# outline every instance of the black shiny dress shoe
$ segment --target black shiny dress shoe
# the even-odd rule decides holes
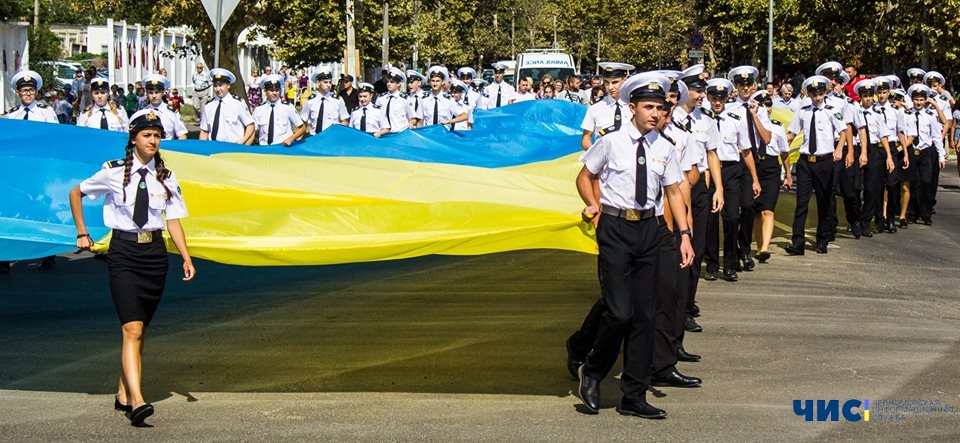
[[[748,255],[744,255],[742,258],[743,266],[743,270],[746,271],[753,271],[756,265],[753,259]]]
[[[902,229],[907,229],[908,227],[908,222],[906,218],[901,218],[899,222],[899,227]]]
[[[855,223],[849,228],[852,233],[855,239],[859,239],[862,235],[862,228],[860,224],[859,223]]]
[[[791,245],[785,246],[785,250],[790,256],[804,255],[805,251],[803,246]]]
[[[685,331],[698,333],[703,331],[703,329],[696,321],[692,316],[685,316],[684,327]]]
[[[592,378],[584,374],[585,365],[582,365],[578,370],[578,374],[580,381],[578,392],[586,408],[590,414],[599,414],[599,406],[600,394],[599,387],[600,381]]]
[[[704,279],[707,281],[714,281],[718,279],[718,272],[716,271],[707,271],[705,274]]]
[[[114,407],[116,411],[119,411],[127,413],[132,411],[132,407],[129,405],[125,405],[119,402],[119,400],[117,396],[115,396],[115,400]]]
[[[154,408],[151,404],[147,403],[131,411],[125,413],[126,417],[130,420],[132,426],[141,426],[144,424],[144,420],[154,414]]]
[[[652,386],[667,387],[690,388],[702,386],[702,380],[699,378],[686,376],[675,370],[665,375],[652,377]]]
[[[658,408],[654,407],[645,401],[641,401],[640,403],[622,403],[617,407],[617,411],[622,415],[634,416],[649,419],[661,419],[666,418],[666,411]]]
[[[765,263],[770,259],[771,255],[768,251],[762,251],[758,253],[757,258],[760,263]]]
[[[571,340],[573,339],[573,335],[566,341],[567,359],[567,368],[569,372],[574,379],[579,379],[578,371],[579,367],[584,363],[576,354],[573,350],[571,344]]]
[[[824,254],[828,253],[828,244],[827,242],[823,242],[818,244],[817,249],[817,253],[820,254]]]
[[[699,362],[703,358],[699,355],[690,353],[685,350],[682,345],[677,348],[677,355],[679,361],[688,362]]]
[[[871,227],[871,226],[870,222],[866,224],[862,225],[862,230],[861,232],[863,237],[873,237],[874,232]]]
[[[897,231],[897,227],[896,222],[892,219],[888,221],[887,226],[887,231],[890,233],[896,233]]]
[[[693,317],[699,317],[701,311],[699,307],[695,302],[691,311],[690,314]]]
[[[722,278],[726,281],[730,282],[734,282],[738,281],[738,276],[737,272],[731,269],[724,270]]]
[[[922,221],[923,224],[927,226],[931,226],[933,223],[931,218],[923,218]]]

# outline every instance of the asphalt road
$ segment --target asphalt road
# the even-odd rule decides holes
[[[705,356],[701,363],[681,363],[681,371],[705,379],[699,389],[658,389],[647,395],[653,404],[668,410],[669,419],[657,422],[619,416],[613,409],[620,398],[615,373],[604,381],[600,416],[581,414],[574,380],[565,372],[563,343],[598,296],[595,257],[560,251],[526,251],[471,257],[429,257],[393,262],[318,267],[246,268],[199,261],[197,281],[186,285],[171,276],[162,306],[148,332],[144,361],[145,396],[158,408],[147,429],[133,428],[111,407],[119,368],[119,327],[108,293],[105,263],[83,254],[61,256],[54,271],[38,272],[35,262],[16,263],[11,274],[0,277],[0,441],[105,441],[139,439],[170,441],[622,441],[652,438],[662,441],[929,440],[960,441],[960,279],[957,274],[960,246],[960,184],[952,162],[943,176],[935,224],[859,240],[842,237],[827,255],[786,256],[782,251],[794,204],[792,193],[781,196],[773,259],[736,283],[703,281],[699,297],[704,333],[687,335],[687,349]],[[870,399],[874,406],[870,422],[807,422],[793,412],[793,399]],[[907,413],[890,421],[878,407],[879,400],[937,400],[954,413]]]

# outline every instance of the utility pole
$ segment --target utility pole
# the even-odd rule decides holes
[[[514,11],[511,11],[511,50],[512,58],[516,60],[516,54],[514,41],[515,29],[515,15]]]
[[[222,0],[218,0],[217,3],[216,21],[215,36],[215,40],[214,67],[220,67],[219,60],[221,27],[222,13]]]
[[[416,70],[418,67],[418,62],[419,54],[418,50],[419,42],[419,0],[414,0],[413,7],[413,15],[414,37],[413,47],[412,54],[412,69]]]
[[[353,75],[358,83],[360,79],[355,70],[355,54],[356,48],[355,41],[354,18],[355,9],[354,8],[354,0],[346,0],[346,46],[347,44],[346,53],[344,58],[345,68],[345,72],[349,75]]]
[[[596,64],[595,71],[596,69],[595,75],[599,75],[600,52],[601,48],[601,32],[602,28],[598,26],[597,31],[597,37],[596,60]]]
[[[389,65],[389,0],[384,0],[383,7],[383,18],[382,41],[382,66],[385,67]]]
[[[556,50],[557,49],[559,49],[557,38],[557,15],[555,12],[553,15],[553,43],[552,48]]]
[[[33,26],[36,27],[39,25],[39,0],[34,0],[34,3]]]
[[[767,68],[767,82],[773,82],[773,0],[768,0],[768,42],[767,55],[768,59]]]

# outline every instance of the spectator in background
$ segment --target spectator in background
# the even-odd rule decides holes
[[[75,77],[71,84],[73,91],[80,91],[84,82],[84,72],[80,70],[75,72]]]
[[[125,108],[126,99],[122,87],[115,84],[111,86],[111,94],[110,99],[114,101],[117,106]]]
[[[590,104],[599,103],[605,98],[606,92],[604,88],[600,86],[596,86],[591,89],[591,97]]]
[[[251,75],[248,79],[246,84],[247,88],[247,103],[250,110],[251,111],[260,105],[261,101],[261,94],[259,70],[253,68]]]
[[[299,98],[298,102],[298,106],[302,106],[310,98],[309,79],[307,75],[305,70],[301,70],[300,75],[298,79],[298,85],[299,89],[298,94]]]
[[[53,107],[60,124],[72,124],[72,119],[71,119],[73,108],[70,101],[66,99],[62,91],[57,91],[53,104]]]
[[[858,75],[858,71],[856,67],[852,65],[847,65],[844,70],[850,78],[850,81],[844,86],[847,96],[858,102],[860,101],[859,95],[856,92],[855,87],[856,83],[866,78],[865,76]]]
[[[128,114],[128,117],[137,111],[138,101],[138,97],[135,92],[135,88],[133,84],[128,84],[127,87],[128,92],[125,97],[125,109]]]
[[[193,89],[192,103],[198,114],[202,111],[203,107],[210,96],[212,83],[209,73],[205,71],[203,63],[197,63],[196,67],[196,71],[192,76]]]
[[[767,82],[765,85],[765,89],[766,89],[768,94],[770,98],[776,99],[778,96],[777,88],[773,82]]]
[[[165,89],[163,93],[162,101],[166,103],[169,98],[170,93],[169,89]],[[164,68],[162,67],[158,70],[158,74],[166,78],[169,78],[167,72],[168,71]]]
[[[92,98],[90,86],[91,80],[95,77],[96,71],[95,69],[91,67],[84,72],[83,81],[80,87],[76,88],[77,92],[77,98],[74,107],[77,112],[81,112],[92,104]]]
[[[541,95],[540,99],[555,99],[555,89],[553,84],[548,83],[543,86]]]
[[[784,83],[781,87],[780,95],[773,100],[773,108],[787,108],[795,113],[799,111],[801,107],[799,99],[794,99],[793,96],[794,89],[790,83]]]
[[[531,91],[530,86],[532,79],[525,77],[519,79],[516,92],[513,96],[509,103],[517,103],[525,101],[537,99],[537,95]]]
[[[344,101],[348,113],[352,113],[352,111],[359,107],[358,91],[353,86],[353,82],[354,80],[352,75],[345,75],[342,79],[342,89],[340,89],[339,94],[340,98]]]
[[[297,80],[291,76],[286,82],[285,93],[285,99],[284,103],[290,104],[291,106],[295,106],[297,99],[298,93],[297,84]]]
[[[170,94],[171,94],[167,101],[169,105],[173,108],[174,112],[179,113],[182,105],[184,101],[183,102],[183,97],[180,96],[177,88],[172,88]]]

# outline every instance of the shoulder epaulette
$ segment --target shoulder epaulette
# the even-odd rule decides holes
[[[20,105],[18,105],[8,110],[7,113],[11,113],[16,111],[20,109],[21,109],[22,106]]]
[[[783,123],[779,121],[774,119],[770,119],[771,123],[772,123],[776,125],[781,126],[783,125]]]
[[[238,96],[231,94],[231,98],[232,96],[235,100],[240,101],[240,98]]]
[[[444,98],[451,99],[452,97],[449,93],[445,92],[442,95]]]
[[[90,105],[82,111],[80,112],[86,112],[91,111],[94,106],[92,103],[91,105]]]
[[[727,115],[736,120],[740,120],[740,116],[735,113],[731,112],[727,112]]]
[[[481,92],[481,96],[489,98],[490,97],[489,95],[486,91],[482,91],[484,92]]]
[[[210,103],[216,100],[218,98],[215,96],[210,97],[207,101],[207,103]]]
[[[701,106],[701,112],[708,116],[712,118],[715,118],[715,114],[711,109],[703,108]]]
[[[381,107],[380,105],[374,104],[371,106],[376,109],[380,109]]]
[[[939,95],[940,99],[945,101],[949,101],[949,99],[945,96],[947,95]]]
[[[126,160],[122,159],[118,159],[118,160],[109,161],[104,164],[104,168],[115,168],[124,166]]]
[[[832,109],[835,108],[831,105],[825,105],[824,108],[827,109]]]
[[[167,103],[166,106],[167,109],[172,112],[175,112],[175,109],[171,104]]]
[[[385,96],[390,95],[389,91],[386,91],[379,94],[380,98],[381,97]]]
[[[730,98],[725,102],[728,103],[732,103],[736,102],[736,99],[731,97],[732,98]]]
[[[855,102],[852,98],[848,97],[845,97],[847,102],[851,104],[854,104]]]
[[[685,132],[691,132],[683,125],[682,125],[675,121],[672,121],[673,125],[677,127],[679,129]]]
[[[613,132],[615,132],[619,130],[616,125],[612,125],[608,127],[600,130],[599,132],[598,130],[598,134],[602,137]]]
[[[811,104],[812,105],[807,105],[802,107],[801,109],[803,110],[807,110],[812,109],[813,105]]]
[[[661,131],[660,134],[661,136],[673,145],[676,145],[676,142],[671,138]]]
[[[48,108],[49,106],[47,104],[38,102],[36,106],[42,109]]]
[[[405,93],[401,92],[400,95],[400,97],[406,99],[408,95]]]
[[[430,92],[429,91],[424,91],[421,97],[422,98],[428,98],[430,94]]]

